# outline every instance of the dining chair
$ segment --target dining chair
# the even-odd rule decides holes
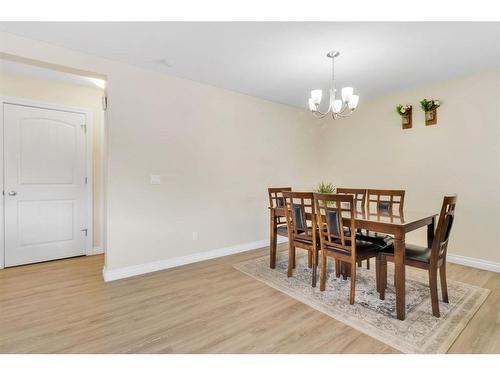
[[[337,188],[336,191],[337,194],[348,194],[353,195],[355,210],[356,212],[360,212],[364,213],[366,209],[366,199],[367,189],[351,188]]]
[[[289,241],[288,277],[293,276],[293,269],[295,268],[296,248],[307,250],[308,254],[308,267],[312,269],[312,286],[316,287],[316,280],[319,243],[317,237],[317,228],[314,201],[313,193],[307,192],[297,192],[283,191],[283,194]]]
[[[284,207],[283,191],[291,191],[292,187],[280,187],[276,188],[268,188],[270,217],[270,268],[274,269],[276,266],[277,238],[278,234],[285,237],[288,237],[288,230],[287,228]]]
[[[336,191],[337,194],[350,194],[354,196],[354,204],[356,212],[361,213],[364,215],[366,211],[366,203],[367,189],[351,188],[337,188]],[[370,269],[370,261],[371,260],[367,259],[367,269]],[[357,229],[358,237],[361,235],[361,229]],[[358,263],[358,267],[361,267],[362,264],[360,260]]]
[[[442,295],[443,301],[449,303],[446,276],[446,257],[450,233],[453,225],[457,195],[444,197],[442,206],[437,226],[432,243],[430,248],[410,244],[406,244],[405,260],[405,264],[414,267],[420,268],[428,271],[432,306],[432,312],[435,317],[440,317],[437,283],[437,274],[439,268]],[[377,258],[378,278],[380,299],[384,300],[387,284],[387,262],[390,261],[394,262],[394,247],[391,245],[380,252]]]
[[[405,190],[393,190],[367,189],[367,215],[371,216],[375,215],[380,216],[386,216],[392,219],[397,219],[402,218],[404,206]],[[366,232],[366,233],[359,235],[359,239],[379,244],[381,246],[386,246],[392,244],[393,240],[392,236],[384,234]]]
[[[320,243],[321,259],[320,282],[320,290],[324,292],[326,285],[326,277],[327,261],[328,257],[334,258],[335,262],[336,277],[340,276],[339,266],[350,268],[351,285],[349,303],[354,304],[355,297],[356,265],[357,261],[376,257],[382,246],[371,242],[356,239],[355,222],[354,196],[349,194],[326,194],[314,193],[314,201],[316,212]],[[343,273],[345,280],[347,273]]]

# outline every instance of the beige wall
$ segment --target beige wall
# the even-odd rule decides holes
[[[288,184],[309,189],[316,181],[314,172],[316,132],[306,111],[193,82],[135,69],[117,82],[110,77],[108,90],[110,101],[109,168],[109,242],[108,267],[121,267],[191,254],[266,239],[268,235],[267,186]],[[160,174],[162,179],[162,185],[149,185],[149,174]],[[198,232],[198,241],[192,241],[192,232]]]
[[[418,211],[435,211],[439,209],[444,195],[448,193],[458,193],[456,220],[448,251],[454,254],[486,260],[500,262],[500,105],[500,70],[494,70],[424,86],[386,96],[367,102],[361,102],[357,111],[352,117],[336,122],[329,121],[323,125],[322,148],[323,162],[330,167],[330,179],[338,186],[385,188],[406,188],[406,208]],[[424,114],[419,107],[419,101],[423,98],[439,98],[443,104],[438,110],[438,124],[434,126],[424,126]],[[401,130],[401,120],[394,107],[399,104],[413,104],[413,129]],[[407,242],[425,244],[425,229],[408,237]]]
[[[81,108],[90,110],[93,114],[93,123],[94,127],[93,131],[94,153],[93,161],[94,173],[93,177],[94,193],[94,247],[101,247],[101,225],[100,221],[101,215],[101,187],[102,181],[101,177],[100,156],[100,136],[102,124],[102,108],[101,100],[103,93],[102,89],[81,86],[57,81],[36,78],[23,75],[2,72],[0,60],[0,96],[14,97],[44,102],[64,106]]]

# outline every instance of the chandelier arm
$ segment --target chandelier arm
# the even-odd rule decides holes
[[[320,115],[324,117],[325,116],[329,114],[330,112],[330,106],[326,112],[321,112],[318,108],[316,111],[312,111],[313,115],[315,113],[319,113]]]
[[[350,116],[353,112],[353,110],[352,110],[347,114],[338,114],[339,117],[345,118]]]
[[[323,113],[319,111],[316,111],[312,112],[314,117],[318,119],[321,119],[328,115],[328,112],[324,113]]]

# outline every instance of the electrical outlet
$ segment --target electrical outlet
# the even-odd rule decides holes
[[[192,232],[192,240],[194,241],[198,240],[198,232]]]
[[[150,184],[153,185],[157,185],[161,184],[161,176],[159,175],[150,175]]]

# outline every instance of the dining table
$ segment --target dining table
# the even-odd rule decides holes
[[[405,320],[406,310],[406,285],[405,262],[405,238],[407,233],[423,227],[427,227],[427,247],[432,247],[434,235],[437,213],[427,213],[403,210],[398,210],[395,212],[380,211],[370,212],[366,210],[355,211],[355,228],[378,233],[388,234],[393,236],[394,255],[395,277],[396,311],[397,318],[400,320]]]

